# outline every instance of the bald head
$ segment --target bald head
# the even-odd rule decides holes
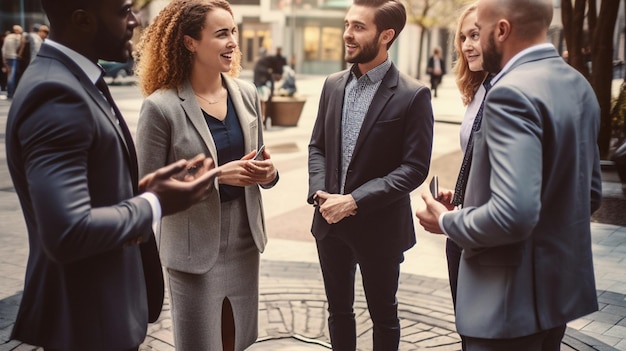
[[[500,19],[504,19],[509,21],[511,25],[511,35],[518,39],[527,40],[533,38],[541,38],[543,41],[553,18],[553,0],[481,0],[479,3],[490,8],[496,16],[496,20]]]
[[[483,68],[492,73],[498,73],[511,58],[526,48],[546,42],[548,29],[552,20],[553,12],[552,0],[479,0],[477,4],[477,20],[476,25],[479,29],[483,54]]]

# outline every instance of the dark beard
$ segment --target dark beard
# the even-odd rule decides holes
[[[379,32],[374,39],[373,41],[367,42],[360,46],[361,52],[354,57],[350,58],[346,55],[345,60],[349,63],[357,64],[361,64],[370,62],[374,60],[378,54],[378,48],[377,44],[380,36]]]
[[[502,53],[498,51],[496,46],[494,37],[491,35],[489,35],[488,43],[488,47],[483,49],[483,69],[491,73],[495,74],[499,73],[502,68],[501,66],[502,58]]]

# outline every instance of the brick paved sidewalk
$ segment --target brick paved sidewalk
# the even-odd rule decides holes
[[[269,350],[275,351],[284,350],[297,351],[330,349],[327,325],[326,302],[318,264],[302,262],[262,261],[261,266],[259,340],[250,350],[255,351]],[[408,274],[401,274],[398,296],[402,333],[400,351],[424,350],[447,351],[460,350],[460,340],[455,331],[454,320],[447,281],[440,279],[424,277]],[[174,351],[168,300],[167,297],[160,320],[149,326],[147,339],[140,348],[141,351]],[[357,317],[358,346],[361,351],[371,350],[371,322],[369,318],[361,285],[358,280],[356,294],[355,313]],[[616,350],[606,345],[602,345],[569,327],[560,350],[567,351]],[[12,320],[11,314],[16,314],[20,296],[15,295],[0,302],[0,308],[4,321]],[[0,345],[0,351],[42,351],[42,349],[14,341],[9,341]],[[5,324],[0,325],[1,341],[6,341],[10,327]],[[595,348],[586,343],[591,342],[596,344]]]

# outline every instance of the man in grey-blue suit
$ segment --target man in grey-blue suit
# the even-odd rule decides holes
[[[444,205],[425,193],[426,209],[415,213],[427,231],[445,234],[463,249],[457,290],[456,323],[459,334],[467,336],[467,350],[559,350],[567,322],[595,311],[598,307],[594,280],[590,232],[590,215],[600,206],[601,184],[597,138],[599,127],[599,107],[593,91],[586,79],[563,61],[553,46],[544,42],[554,9],[551,0],[526,0],[522,6],[518,0],[479,0],[477,22],[484,59],[484,69],[495,74],[492,87],[486,99],[482,129],[475,134],[473,157],[463,210],[448,212]]]

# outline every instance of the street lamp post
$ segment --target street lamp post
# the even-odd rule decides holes
[[[20,23],[22,28],[26,29],[25,20],[25,13],[24,4],[24,0],[20,0]]]
[[[291,0],[290,2],[291,6],[291,11],[290,15],[291,19],[290,26],[291,31],[290,36],[290,62],[289,62],[293,69],[295,70],[295,27],[296,29],[295,22],[296,17],[295,14],[295,0]]]

